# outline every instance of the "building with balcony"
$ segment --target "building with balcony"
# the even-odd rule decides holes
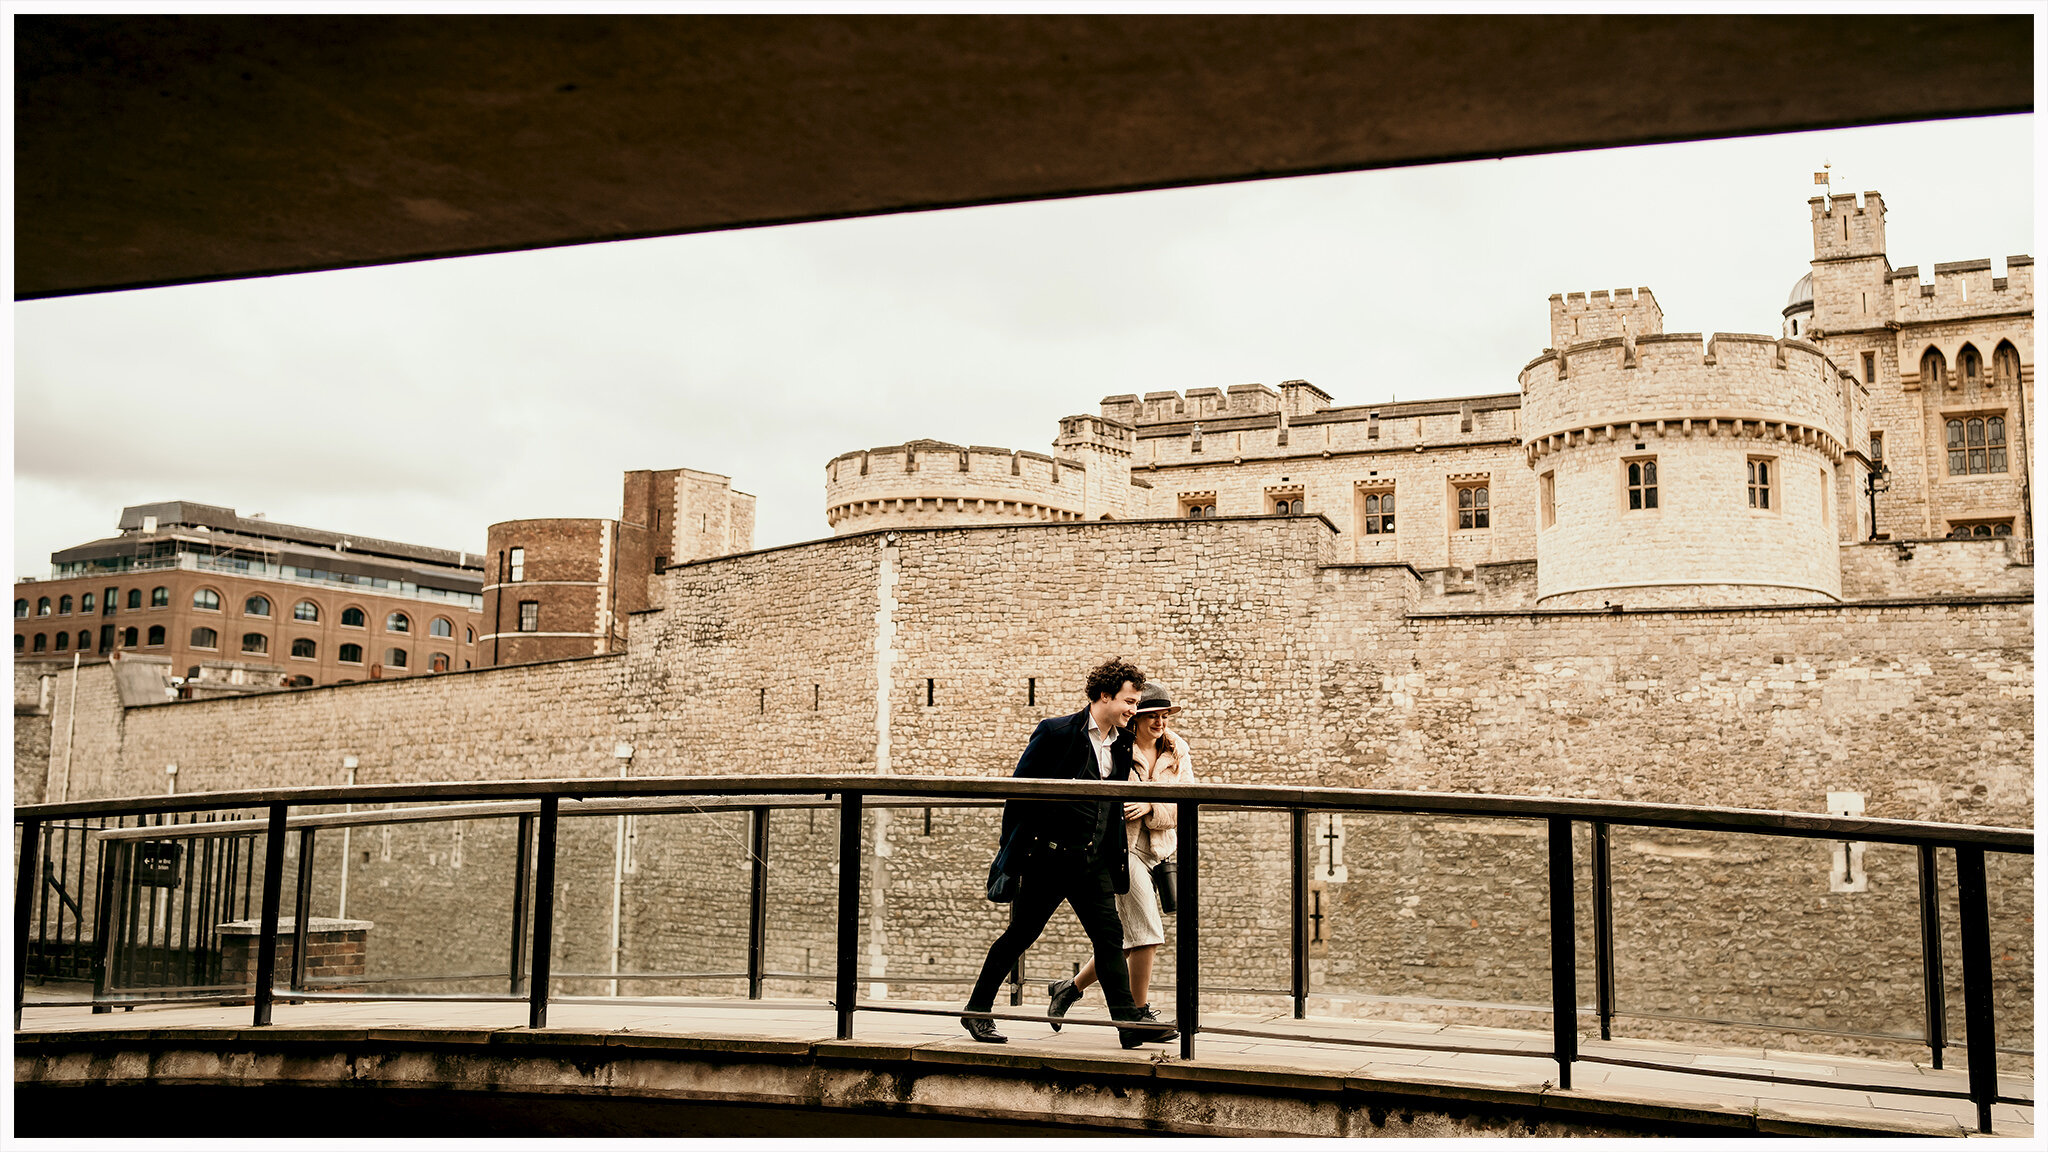
[[[321,685],[468,669],[474,663],[482,616],[483,558],[479,555],[281,524],[218,506],[173,501],[124,508],[118,535],[53,552],[51,577],[17,582],[14,610],[16,660],[109,661],[131,656],[162,658],[177,695]]]

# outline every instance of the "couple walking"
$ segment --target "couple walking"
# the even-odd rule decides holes
[[[1070,904],[1092,943],[1093,959],[1072,979],[1050,985],[1050,1016],[1062,1017],[1092,983],[1100,983],[1114,1020],[1141,1024],[1118,1029],[1123,1048],[1176,1038],[1148,1005],[1153,958],[1165,935],[1151,868],[1174,852],[1177,805],[1085,800],[1008,801],[1001,836],[1010,870],[1020,878],[1009,928],[993,943],[965,1009],[969,1013],[989,1013],[1002,981],[1063,901]],[[1186,743],[1168,728],[1167,717],[1179,711],[1162,685],[1147,683],[1140,669],[1114,659],[1091,671],[1085,685],[1090,704],[1080,712],[1039,723],[1013,775],[1020,778],[1193,783]],[[961,1023],[976,1041],[1005,1043],[990,1019],[969,1015]]]

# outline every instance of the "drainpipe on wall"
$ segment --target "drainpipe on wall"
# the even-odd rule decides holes
[[[77,695],[80,663],[80,654],[74,651],[73,678],[71,688],[63,773],[60,793],[56,802],[67,802],[76,724],[76,699]]]
[[[347,825],[343,826],[338,902],[336,919],[347,919],[348,880],[351,851],[351,828]],[[355,776],[358,763],[357,756],[343,756],[343,766],[346,772],[345,783],[352,787],[355,783]],[[352,812],[353,807],[352,803],[344,805],[344,812]]]
[[[615,819],[614,871],[611,916],[609,995],[616,998],[619,992],[618,978],[621,947],[622,893],[627,817],[623,813]],[[626,778],[634,750],[631,744],[621,742],[615,746],[614,755],[618,760],[620,779]]]
[[[166,765],[167,785],[167,795],[176,795],[176,783],[178,768],[174,762]]]

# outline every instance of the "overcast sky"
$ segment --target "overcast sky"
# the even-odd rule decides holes
[[[1812,173],[1832,161],[1837,191],[1882,191],[1894,267],[1969,259],[2033,252],[2033,118],[2020,116],[1513,159],[792,226],[15,304],[15,563],[18,576],[47,576],[50,551],[113,534],[121,506],[180,498],[354,534],[479,552],[489,523],[526,517],[617,517],[623,470],[683,466],[725,474],[758,498],[757,547],[825,536],[823,468],[838,453],[920,437],[1046,451],[1060,416],[1095,410],[1103,395],[1310,379],[1342,404],[1512,391],[1520,368],[1546,345],[1550,293],[1650,285],[1672,331],[1777,333],[1788,289],[1807,270]]]

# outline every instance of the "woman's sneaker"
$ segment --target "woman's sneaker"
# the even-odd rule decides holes
[[[1070,979],[1063,979],[1049,984],[1048,991],[1050,1002],[1047,1014],[1054,1018],[1050,1024],[1055,1032],[1059,1031],[1062,1026],[1059,1018],[1064,1016],[1070,1008],[1082,998],[1084,994],[1082,990],[1076,987]]]

